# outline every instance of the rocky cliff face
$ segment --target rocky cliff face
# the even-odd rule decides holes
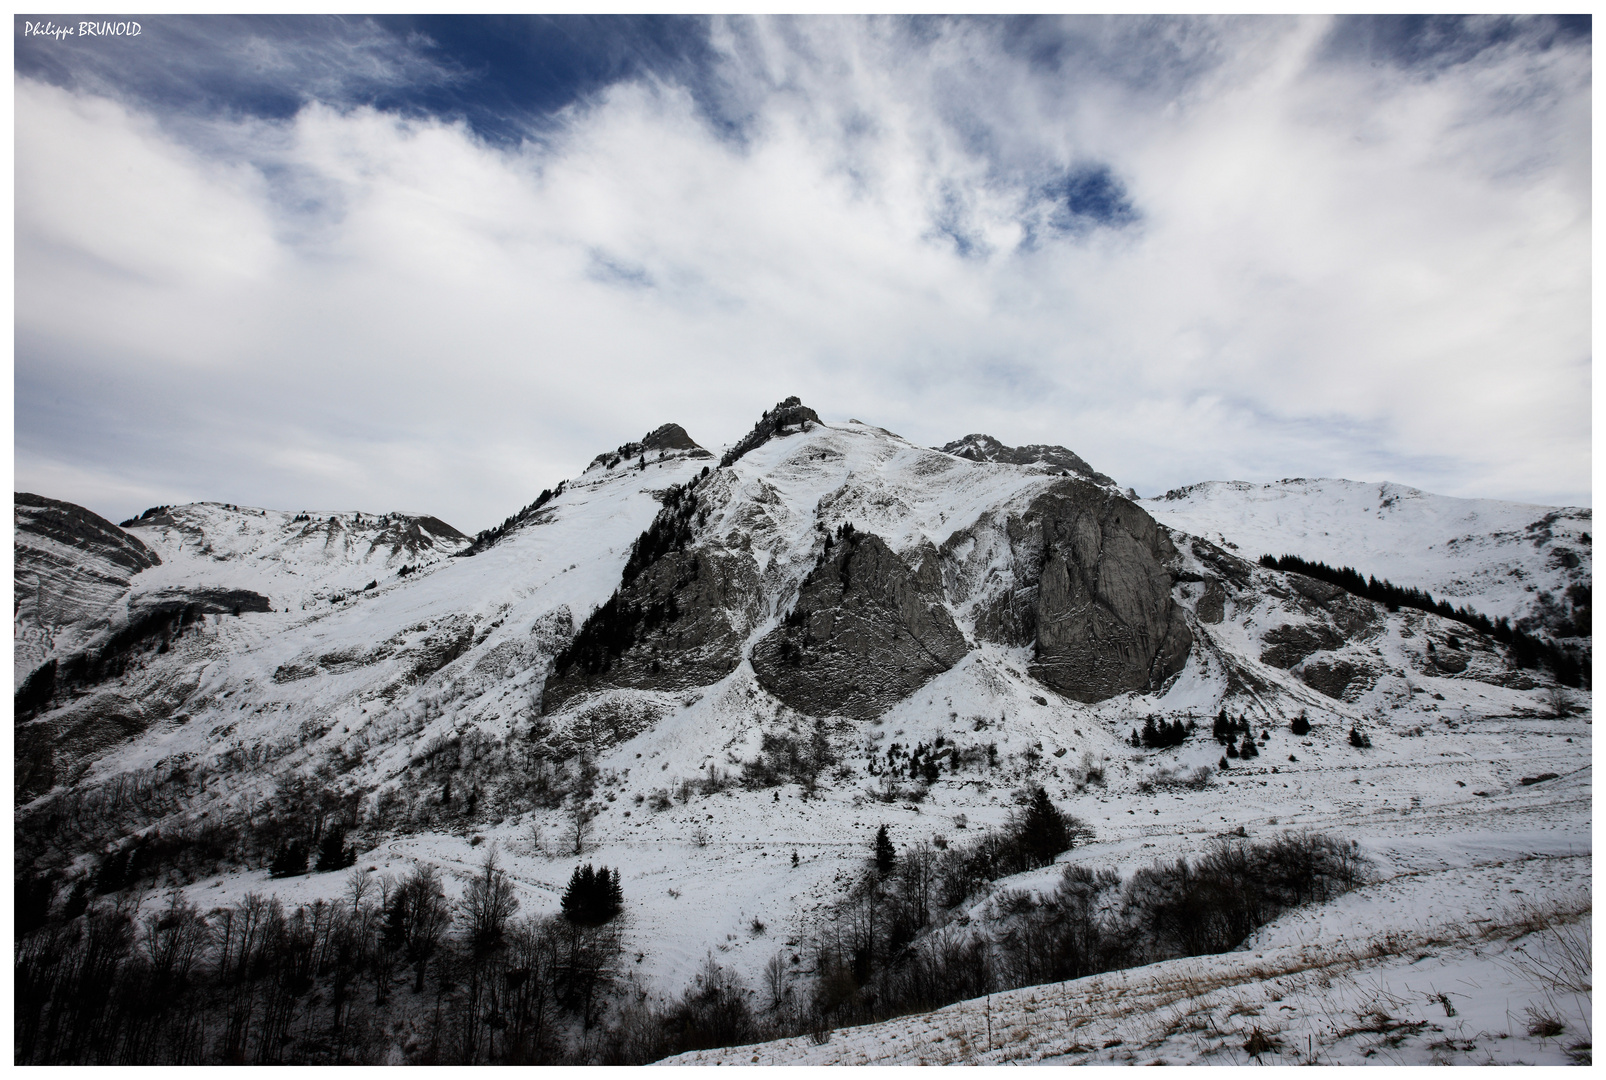
[[[751,662],[762,686],[792,708],[814,716],[842,715],[864,720],[872,719],[959,661],[970,649],[945,606],[937,553],[933,548],[912,569],[878,537],[846,527],[833,536],[827,533],[819,563],[803,583],[795,606],[779,627],[756,644]]]
[[[1177,554],[1168,536],[1135,504],[1109,490],[1075,478],[1054,481],[1019,510],[994,512],[967,529],[956,531],[942,546],[958,580],[984,578],[978,595],[970,600],[977,637],[1003,645],[1034,647],[1033,676],[1058,692],[1077,701],[1097,702],[1124,692],[1156,689],[1183,667],[1193,638],[1183,613],[1172,597],[1173,578],[1164,565]]]
[[[846,521],[833,532],[816,517],[816,532],[761,552],[752,545],[766,530],[733,528],[723,538],[700,529],[712,509],[728,514],[727,525],[780,520],[749,511],[785,498],[791,470],[813,485],[829,463],[843,459],[828,428],[791,450],[764,452],[782,463],[779,475],[765,465],[743,481],[730,466],[773,439],[800,435],[819,422],[811,410],[790,398],[763,416],[751,434],[726,456],[720,483],[670,494],[658,521],[637,541],[617,593],[592,616],[555,663],[542,700],[547,713],[582,695],[617,688],[672,689],[713,683],[733,670],[748,644],[745,635],[779,605],[791,609],[780,627],[750,645],[753,666],[762,686],[802,714],[873,718],[909,695],[970,651],[954,615],[967,601],[946,588],[944,578],[976,577],[961,563],[1003,559],[1009,582],[981,585],[990,595],[973,614],[977,634],[985,640],[1035,648],[1034,676],[1075,701],[1097,702],[1124,692],[1155,689],[1183,667],[1192,640],[1162,564],[1173,553],[1169,541],[1145,512],[1107,487],[1079,478],[1051,479],[1040,470],[1017,475],[1027,494],[995,507],[982,523],[949,535],[940,551],[929,539],[909,546],[907,495],[895,494],[877,476],[848,474],[841,488],[821,491],[815,515],[892,514],[888,522],[906,533],[901,553],[882,536]],[[773,569],[803,557],[814,564],[797,586],[774,580]],[[918,450],[910,470],[926,485],[943,459]],[[877,430],[871,437],[888,452],[898,437]],[[971,540],[989,533],[983,555]],[[717,509],[703,500],[718,491]]]
[[[128,595],[132,576],[161,562],[158,555],[138,539],[83,507],[27,493],[15,494],[14,589],[15,661],[18,683],[58,648],[70,649],[108,625],[113,613]]]
[[[1073,700],[1094,702],[1125,692],[1157,689],[1183,666],[1193,639],[1180,609],[1171,598],[1171,578],[1161,563],[1173,554],[1171,543],[1147,514],[1128,501],[1084,484],[1066,482],[1034,501],[1027,522],[1041,532],[1044,557],[1035,611],[1037,648],[1032,672],[1040,680]]]
[[[750,557],[712,544],[692,545],[704,507],[695,482],[666,491],[664,509],[636,542],[616,593],[588,618],[567,648],[558,654],[542,695],[542,712],[552,713],[577,696],[610,688],[666,690],[711,684],[728,675],[740,661],[741,649],[760,602],[756,570]]]

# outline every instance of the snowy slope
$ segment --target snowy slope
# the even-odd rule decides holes
[[[1329,1064],[1588,1064],[1592,1017],[1590,996],[1559,990],[1542,972],[1582,953],[1588,975],[1590,856],[1552,843],[1536,851],[1516,835],[1503,848],[1454,857],[1431,869],[1391,876],[1322,908],[1320,915],[1334,925],[1317,930],[1308,912],[1296,912],[1263,928],[1242,950],[998,993],[924,1014],[832,1032],[825,1041],[801,1038],[683,1055],[663,1062],[669,1065]],[[1557,1035],[1533,1033],[1535,1015],[1552,1016],[1563,1024]]]
[[[192,586],[249,590],[267,596],[274,607],[303,610],[334,595],[361,589],[370,581],[393,577],[405,566],[422,567],[441,561],[468,542],[462,534],[434,517],[399,513],[371,514],[327,511],[294,513],[213,503],[171,507],[130,524],[127,530],[161,555],[162,565],[142,573],[134,583],[136,595],[179,591]]]
[[[1140,502],[1160,523],[1228,547],[1246,559],[1289,554],[1389,580],[1398,585],[1425,589],[1456,606],[1467,604],[1491,618],[1542,616],[1547,599],[1565,609],[1568,586],[1591,583],[1591,512],[1588,508],[1540,506],[1492,500],[1450,498],[1391,483],[1375,484],[1333,479],[1293,479],[1264,485],[1237,481],[1198,483]]]
[[[111,523],[80,507],[27,493],[15,493],[14,508],[14,679],[18,685],[51,657],[71,655],[125,615],[131,578],[160,560],[158,555]]]

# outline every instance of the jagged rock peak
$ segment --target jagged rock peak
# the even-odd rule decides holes
[[[797,396],[791,396],[764,413],[751,432],[723,456],[720,467],[727,467],[774,436],[790,434],[795,430],[806,430],[809,423],[818,424],[822,422],[813,409],[803,405]]]
[[[627,459],[644,457],[649,454],[655,454],[657,460],[669,455],[693,457],[710,457],[714,456],[694,441],[682,426],[669,422],[648,433],[639,441],[629,442],[620,446],[613,451],[600,454],[591,462],[590,468],[602,463],[611,469]]]
[[[987,434],[972,434],[938,448],[942,452],[973,461],[1042,467],[1050,471],[1067,473],[1110,488],[1118,487],[1111,477],[1096,470],[1077,454],[1063,446],[1036,444],[1010,448]]]
[[[692,439],[683,427],[672,422],[659,427],[644,437],[642,441],[643,448],[647,450],[702,450],[703,448]]]

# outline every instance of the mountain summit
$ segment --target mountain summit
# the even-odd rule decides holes
[[[1020,447],[1009,447],[989,435],[972,434],[939,448],[941,452],[979,462],[991,462],[1041,468],[1051,471],[1061,472],[1113,489],[1118,486],[1112,478],[1094,469],[1081,457],[1063,446],[1034,444]]]

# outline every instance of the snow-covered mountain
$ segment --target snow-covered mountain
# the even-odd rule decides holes
[[[286,512],[214,502],[155,508],[125,525],[127,532],[161,556],[161,566],[139,577],[136,594],[182,591],[200,582],[209,587],[249,590],[270,597],[273,606],[305,610],[336,595],[362,589],[370,582],[429,567],[460,550],[469,538],[435,517],[413,514],[312,511]]]
[[[18,684],[59,650],[69,653],[83,649],[96,634],[106,630],[124,607],[133,576],[160,563],[159,556],[139,540],[84,508],[28,493],[15,494],[14,586],[15,590],[14,631],[15,678]]]
[[[45,602],[16,612],[19,681],[50,656],[63,674],[18,702],[18,867],[83,875],[128,835],[227,835],[221,854],[149,871],[221,902],[266,889],[291,902],[339,894],[339,873],[269,880],[264,866],[276,843],[332,813],[352,827],[367,867],[421,860],[464,875],[495,841],[526,912],[552,912],[577,859],[622,868],[633,976],[656,990],[679,990],[712,952],[752,984],[783,942],[801,941],[858,872],[878,824],[901,846],[1005,822],[1015,789],[1038,783],[1097,838],[1076,856],[1129,868],[1187,853],[1236,828],[1359,828],[1380,858],[1428,818],[1437,834],[1521,825],[1480,819],[1488,802],[1541,772],[1588,777],[1588,702],[1463,625],[1412,609],[1392,611],[1321,582],[1255,565],[1263,551],[1346,565],[1505,614],[1496,604],[1589,583],[1588,512],[1477,503],[1335,481],[1206,485],[1136,503],[1101,475],[1035,447],[1018,463],[982,435],[932,450],[860,421],[830,422],[789,398],[718,460],[674,424],[618,447],[473,542],[429,516],[264,511],[211,504],[154,509],[120,534],[95,525],[93,548],[50,547],[56,580],[107,581],[63,606],[78,636],[48,631]],[[1166,749],[1130,745],[1147,719],[1209,725],[1223,711],[1264,733],[1262,756],[1221,768],[1222,746],[1201,731]],[[1587,794],[1558,802],[1547,844],[1588,843]],[[111,662],[99,655],[140,610],[165,612]],[[18,527],[18,579],[47,541]]]
[[[1586,607],[1591,577],[1592,510],[1441,496],[1391,483],[1372,484],[1332,479],[1289,479],[1274,483],[1208,482],[1173,490],[1140,504],[1164,525],[1220,544],[1249,559],[1289,554],[1389,580],[1397,585],[1424,589],[1458,607],[1465,604],[1486,615],[1553,630],[1578,606]]]

